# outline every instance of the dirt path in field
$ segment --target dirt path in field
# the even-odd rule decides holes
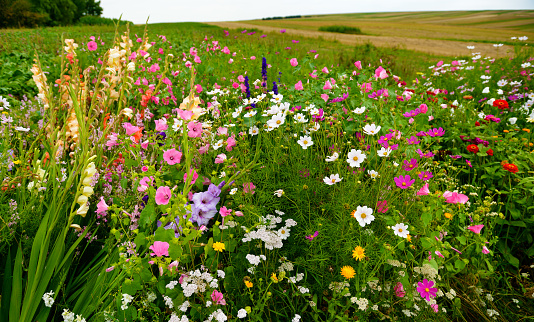
[[[321,37],[328,40],[336,40],[343,44],[354,45],[369,43],[379,47],[395,47],[427,53],[436,55],[451,56],[471,55],[471,50],[467,49],[468,45],[475,46],[475,51],[480,53],[485,56],[496,57],[513,56],[513,47],[507,45],[497,48],[491,44],[429,39],[382,36],[377,36],[355,35],[325,32],[294,29],[286,29],[286,33],[290,35],[315,38]],[[267,32],[279,32],[281,28],[238,22],[207,22],[206,24],[216,25],[222,28],[231,29],[243,28],[248,29],[255,28]]]

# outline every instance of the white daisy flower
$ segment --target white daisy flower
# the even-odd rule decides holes
[[[365,109],[366,111],[366,107],[362,106],[362,107],[354,109],[353,112],[357,114],[361,114],[364,113]]]
[[[363,131],[365,134],[370,135],[374,135],[378,133],[380,131],[381,127],[382,126],[377,126],[373,123],[374,124],[368,124],[364,126]]]
[[[408,233],[409,235],[408,226],[403,223],[399,223],[392,227],[390,227],[394,230],[394,234],[402,238],[407,238]]]
[[[378,155],[381,157],[388,157],[391,153],[393,151],[390,147],[386,148],[382,147],[381,149],[377,151]]]
[[[328,185],[332,185],[336,183],[341,181],[344,178],[340,178],[339,175],[340,174],[331,174],[330,177],[327,177],[323,178],[323,181]]]
[[[360,164],[365,160],[366,156],[361,150],[357,150],[353,149],[348,153],[348,157],[347,162],[349,163],[350,167],[360,167]]]
[[[357,206],[357,208],[353,213],[354,218],[357,219],[357,220],[361,227],[363,227],[372,222],[376,218],[371,214],[373,213],[373,209],[366,206]]]
[[[379,174],[377,171],[373,170],[369,170],[367,171],[368,173],[371,177],[371,178],[375,179],[381,176]]]
[[[332,156],[328,156],[325,160],[327,162],[333,162],[337,160],[339,156],[340,155],[336,152],[334,152]]]
[[[308,149],[306,148],[314,144],[311,137],[309,136],[301,136],[299,140],[296,142],[304,149]]]

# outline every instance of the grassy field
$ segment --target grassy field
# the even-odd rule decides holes
[[[472,11],[369,13],[322,15],[305,16],[305,18],[272,20],[253,20],[228,23],[214,23],[222,27],[231,28],[244,27],[249,29],[253,26],[262,30],[269,31],[285,28],[289,34],[312,37],[320,37],[337,40],[344,43],[354,45],[368,42],[380,47],[397,47],[434,54],[443,54],[453,56],[470,54],[467,45],[477,45],[476,51],[483,51],[489,55],[502,57],[511,52],[514,41],[511,37],[527,36],[530,42],[534,37],[534,11]],[[341,25],[360,28],[365,35],[356,35],[332,34],[318,31],[319,27]],[[498,48],[492,46],[501,43],[506,46]]]

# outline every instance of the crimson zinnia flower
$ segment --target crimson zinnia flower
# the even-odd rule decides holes
[[[491,156],[493,156],[493,151],[494,150],[490,149],[489,150],[488,149],[486,153]]]
[[[467,146],[467,150],[471,152],[476,154],[477,153],[479,152],[479,149],[477,145],[473,144]]]
[[[500,100],[496,100],[493,102],[493,106],[497,107],[502,110],[509,108],[508,102],[505,100],[504,100],[498,99]]]
[[[510,163],[506,163],[504,164],[503,165],[503,169],[508,171],[514,173],[518,172],[518,167],[514,164]]]

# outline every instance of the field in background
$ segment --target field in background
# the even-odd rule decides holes
[[[269,32],[286,29],[288,34],[328,39],[334,39],[342,43],[353,45],[368,43],[381,47],[396,47],[433,54],[454,56],[471,54],[466,45],[476,45],[476,51],[482,51],[488,55],[501,57],[511,53],[514,42],[511,37],[527,36],[530,43],[534,38],[534,11],[530,10],[523,11],[474,11],[367,13],[324,15],[316,15],[293,19],[265,20],[255,20],[235,22],[223,22],[211,23],[224,28],[256,28]],[[336,34],[317,31],[321,26],[340,25],[360,28],[365,35]],[[498,43],[503,43],[504,47],[496,48],[492,46]]]

